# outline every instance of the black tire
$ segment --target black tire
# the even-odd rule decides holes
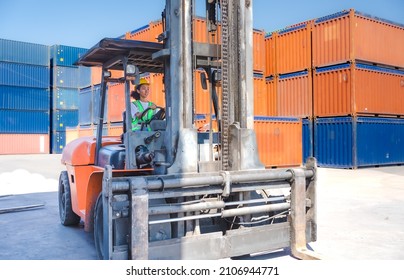
[[[102,192],[101,192],[98,197],[95,205],[94,212],[94,241],[97,254],[98,258],[102,260],[105,258],[104,248],[103,223],[103,205]]]
[[[60,220],[62,224],[66,226],[70,226],[79,224],[80,220],[80,216],[73,212],[71,198],[71,192],[68,177],[67,171],[63,171],[60,173],[59,182],[58,192],[59,210]]]

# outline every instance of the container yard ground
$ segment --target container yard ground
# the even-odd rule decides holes
[[[404,166],[388,166],[390,167],[367,168],[351,170],[318,168],[318,241],[310,244],[312,249],[330,259],[355,260],[404,260]],[[0,209],[12,207],[43,204],[44,206],[32,210],[0,214],[0,260],[35,260],[40,259],[49,260],[96,259],[92,234],[84,232],[82,226],[74,227],[65,227],[60,224],[58,211],[57,190],[59,172],[64,169],[60,162],[61,155],[0,155]],[[295,260],[283,251],[267,254],[261,254],[250,257],[252,259]]]

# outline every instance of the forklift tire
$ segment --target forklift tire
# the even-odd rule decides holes
[[[103,261],[105,255],[104,252],[103,221],[103,205],[102,192],[101,192],[98,197],[94,208],[94,241],[97,254],[98,258]]]
[[[59,204],[59,210],[60,220],[63,225],[67,226],[76,225],[80,223],[80,218],[77,214],[73,212],[72,208],[71,197],[71,192],[68,177],[67,171],[62,171],[59,178],[58,198]]]

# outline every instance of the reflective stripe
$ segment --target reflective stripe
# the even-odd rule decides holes
[[[141,129],[142,123],[143,122],[145,122],[150,121],[154,114],[153,115],[153,110],[149,110],[146,116],[145,115],[141,121],[137,116],[134,118],[132,118],[132,131],[137,131]],[[136,100],[132,103],[138,108],[139,113],[143,113],[145,109],[144,110],[142,103],[141,104],[140,100]],[[149,107],[153,105],[153,103],[149,101],[148,104]],[[147,126],[147,130],[151,130],[149,126]]]

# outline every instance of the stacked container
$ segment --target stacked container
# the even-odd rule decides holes
[[[404,116],[404,58],[402,48],[404,41],[404,26],[381,19],[369,16],[353,10],[344,11],[314,20],[312,34],[313,53],[312,64],[314,70],[313,77],[313,111],[315,119],[313,127],[314,131],[314,154],[320,166],[348,168],[355,168],[363,166],[373,166],[404,163],[404,159],[400,147],[404,139],[404,122],[400,118]]]
[[[81,105],[79,102],[79,94],[80,88],[88,87],[91,83],[91,69],[86,67],[80,67],[73,65],[88,49],[62,45],[54,45],[50,47],[51,76],[50,80],[51,98],[51,153],[61,153],[67,142],[66,129],[69,127],[77,127],[79,120],[79,108]]]
[[[49,69],[49,50],[48,46],[30,43],[0,39],[0,148],[0,154],[28,154],[49,153]]]

